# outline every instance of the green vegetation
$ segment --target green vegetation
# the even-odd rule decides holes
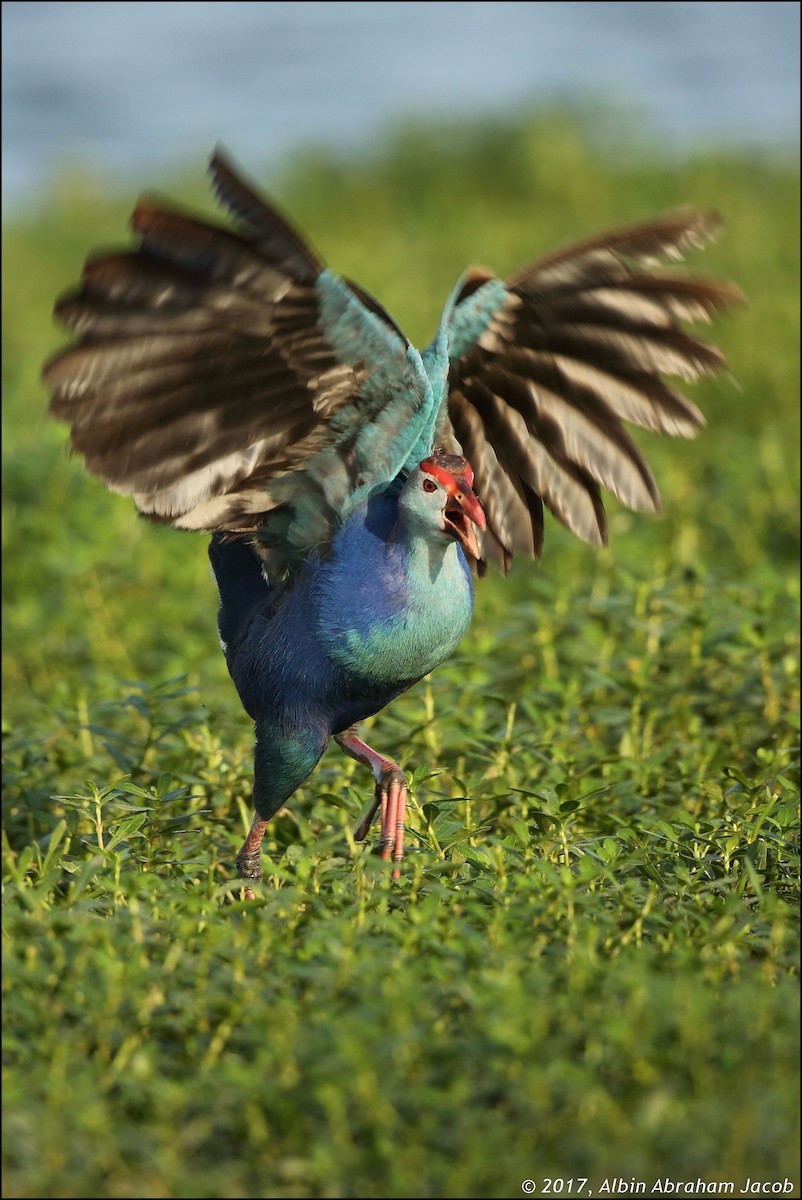
[[[396,134],[375,157],[341,161],[322,154],[294,162],[269,187],[331,263],[381,297],[417,344],[427,341],[451,284],[470,259],[504,272],[555,243],[688,201],[721,209],[729,230],[693,267],[737,281],[751,302],[715,327],[735,375],[694,389],[710,427],[696,442],[647,444],[666,504],[661,518],[634,517],[611,504],[611,550],[597,554],[549,521],[543,564],[516,563],[510,579],[482,581],[473,629],[454,659],[371,723],[370,741],[414,770],[409,859],[398,884],[350,833],[371,789],[368,774],[333,748],[265,838],[266,877],[253,904],[241,901],[233,861],[249,821],[250,732],[217,648],[214,593],[202,538],[150,526],[66,456],[63,430],[47,422],[39,366],[59,342],[50,319],[53,297],[76,279],[87,250],[119,242],[134,196],[73,180],[56,184],[44,208],[5,229],[4,328],[5,752],[4,1195],[17,1197],[520,1196],[522,1180],[589,1178],[596,1195],[605,1178],[731,1181],[797,1179],[798,494],[798,178],[794,164],[714,153],[672,165],[610,155],[593,127],[557,115],[469,130],[416,129]],[[192,187],[162,189],[211,209],[196,168]]]

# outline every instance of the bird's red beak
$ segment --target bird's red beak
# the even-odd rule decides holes
[[[487,526],[486,517],[480,502],[473,490],[473,471],[468,461],[463,457],[444,453],[437,453],[422,461],[419,467],[439,482],[446,490],[447,497],[444,513],[444,529],[459,542],[467,553],[478,561],[481,556],[476,530],[485,530]]]
[[[446,531],[450,533],[459,541],[466,553],[478,560],[481,556],[476,530],[486,530],[486,517],[480,502],[472,489],[466,475],[455,476],[453,488],[449,487],[449,492],[444,514]]]

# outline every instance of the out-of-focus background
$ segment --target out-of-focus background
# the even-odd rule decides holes
[[[700,146],[789,145],[797,139],[799,126],[799,4],[787,2],[551,3],[304,2],[282,3],[12,3],[3,4],[3,173],[6,204],[13,209],[41,195],[57,169],[86,163],[118,181],[158,180],[178,164],[191,165],[219,139],[260,170],[274,167],[300,147],[360,151],[409,118],[466,119],[534,110],[544,104],[591,110],[601,103],[619,112],[623,124],[610,130],[611,148],[626,154],[630,135],[661,158]]]
[[[799,4],[790,3],[4,3],[3,30],[4,1194],[17,1197],[511,1196],[529,1179],[537,1195],[613,1193],[616,1180],[686,1184],[798,1183],[799,413]],[[727,226],[718,244],[688,258],[687,269],[737,282],[748,302],[700,331],[725,349],[731,372],[689,388],[709,427],[690,443],[638,436],[664,494],[660,517],[632,514],[609,501],[611,548],[585,547],[547,516],[544,558],[480,582],[473,628],[454,658],[369,724],[368,739],[412,774],[408,861],[397,885],[350,833],[371,789],[366,773],[332,749],[265,835],[265,880],[253,905],[241,903],[232,865],[250,816],[251,732],[219,655],[204,538],[150,525],[67,455],[65,430],[48,419],[40,366],[66,340],[50,314],[92,250],[127,244],[127,218],[140,191],[153,190],[212,215],[205,165],[218,142],[282,205],[327,261],[380,298],[419,347],[430,339],[449,288],[470,261],[503,273],[559,243],[687,203],[720,210]]]

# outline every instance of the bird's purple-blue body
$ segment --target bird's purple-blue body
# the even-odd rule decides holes
[[[413,520],[444,507],[442,484],[446,455],[432,462],[436,476],[418,468],[410,481],[380,493],[357,507],[337,531],[326,559],[306,561],[288,585],[268,582],[259,559],[248,545],[214,536],[209,554],[220,592],[219,630],[226,661],[244,707],[254,720],[256,735],[254,800],[258,833],[314,768],[332,736],[339,737],[344,748],[377,769],[378,797],[396,779],[384,804],[403,808],[406,786],[395,764],[376,759],[352,732],[359,722],[377,712],[450,655],[467,631],[473,610],[473,587],[470,569],[460,545],[444,532],[442,538],[416,534]],[[384,849],[401,857],[403,811],[385,815]],[[463,502],[470,505],[468,480],[462,479]],[[473,499],[473,518],[484,524],[479,504]],[[463,534],[470,548],[472,535]]]
[[[237,175],[219,152],[211,163],[218,196],[238,223],[233,231],[142,201],[132,217],[139,242],[135,250],[88,260],[80,289],[60,301],[56,312],[80,337],[44,370],[53,394],[51,411],[71,424],[72,445],[110,488],[133,496],[141,513],[181,528],[212,531],[210,558],[220,592],[219,631],[230,674],[255,728],[254,823],[237,860],[242,879],[257,879],[264,825],[312,771],[331,738],[374,772],[375,800],[356,832],[362,838],[381,805],[383,858],[402,859],[407,782],[399,768],[361,741],[355,728],[449,656],[469,628],[473,605],[472,571],[492,560],[505,571],[513,553],[540,555],[544,505],[580,537],[600,544],[607,538],[601,486],[633,509],[657,508],[657,485],[622,422],[677,436],[692,436],[704,419],[664,377],[693,378],[723,365],[721,352],[685,332],[680,322],[705,318],[738,297],[730,286],[655,270],[654,261],[710,237],[717,222],[704,214],[673,214],[569,247],[501,279],[474,268],[457,283],[432,344],[419,354],[376,300],[326,267],[280,215]]]
[[[267,821],[312,771],[333,735],[341,735],[388,704],[397,695],[441,663],[457,647],[469,625],[474,605],[470,569],[459,545],[450,539],[434,544],[404,536],[404,525],[399,530],[399,496],[385,493],[358,508],[339,529],[326,560],[305,562],[289,586],[267,583],[258,557],[244,543],[215,537],[209,551],[221,597],[218,622],[227,664],[245,709],[256,723],[255,807],[260,818]]]

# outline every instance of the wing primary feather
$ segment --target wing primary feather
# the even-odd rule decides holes
[[[210,171],[215,193],[222,206],[245,223],[256,237],[258,246],[267,258],[277,262],[300,282],[313,282],[323,269],[324,264],[281,212],[272,204],[268,204],[243,177],[239,169],[235,170],[224,150],[218,145],[210,162]]]
[[[523,284],[533,276],[547,272],[565,263],[596,255],[600,252],[614,261],[617,255],[645,265],[658,262],[663,257],[679,261],[685,252],[692,249],[700,249],[716,238],[723,227],[723,221],[717,212],[702,212],[688,209],[666,214],[648,221],[627,225],[559,248],[536,261],[522,266],[507,279],[509,286]]]
[[[110,488],[133,495],[140,512],[183,528],[250,529],[270,544],[271,569],[292,569],[308,551],[324,552],[353,498],[393,479],[434,399],[422,362],[397,325],[372,297],[329,272],[288,221],[218,151],[210,164],[216,193],[237,224],[233,230],[143,197],[137,204],[131,222],[138,244],[134,250],[90,255],[79,288],[60,298],[55,313],[79,338],[47,363],[42,374],[51,391],[50,413],[71,423],[71,446]]]
[[[589,473],[578,464],[571,462],[562,452],[560,444],[561,433],[555,422],[543,422],[540,427],[543,440],[531,436],[522,415],[508,405],[482,381],[473,380],[469,390],[461,392],[464,403],[475,412],[503,474],[524,480],[559,521],[583,540],[602,545],[606,539],[606,524],[598,486]],[[516,545],[516,537],[502,537],[511,552],[533,553],[533,547]],[[455,423],[457,434],[461,433],[460,423]],[[467,414],[464,408],[459,411],[462,418]],[[484,505],[485,489],[480,490]],[[499,526],[494,520],[493,529]]]
[[[483,382],[502,402],[521,416],[531,437],[541,442],[558,461],[575,463],[627,505],[642,511],[654,511],[659,505],[659,494],[655,480],[640,452],[614,413],[596,393],[571,384],[554,361],[545,360],[538,371],[529,370],[514,374],[515,360],[511,358],[508,372],[497,368],[484,373]],[[502,426],[505,418],[499,414]]]
[[[436,340],[420,357],[395,322],[366,290],[333,274],[280,211],[217,149],[209,165],[215,194],[233,219],[233,230],[142,198],[131,217],[137,248],[89,257],[78,289],[60,298],[55,313],[79,339],[47,363],[43,375],[52,392],[51,413],[71,423],[72,446],[110,487],[133,495],[141,512],[180,527],[254,532],[272,569],[281,571],[326,546],[348,508],[379,482],[388,483],[433,428],[447,448],[470,459],[488,519],[482,557],[507,571],[512,555],[542,553],[544,505],[580,538],[603,545],[608,533],[600,489],[605,488],[630,507],[654,510],[660,501],[654,477],[622,421],[674,436],[693,436],[705,418],[665,377],[690,381],[726,368],[721,350],[682,328],[684,323],[706,320],[744,297],[732,285],[653,268],[713,239],[722,223],[715,213],[681,211],[617,229],[559,249],[500,280],[484,267],[469,270],[452,293]],[[448,406],[438,416],[446,344],[449,348]]]
[[[608,532],[600,491],[604,487],[628,507],[650,511],[659,507],[659,493],[653,475],[622,421],[672,436],[693,437],[705,424],[701,411],[667,381],[670,376],[689,383],[727,368],[722,350],[684,329],[683,322],[709,321],[714,314],[744,299],[739,289],[727,283],[654,269],[661,260],[676,260],[714,238],[722,224],[717,214],[682,210],[573,243],[516,270],[502,283],[481,267],[468,271],[456,290],[451,323],[448,418],[441,419],[440,430],[488,463],[495,455],[495,470],[542,500],[558,519],[584,540],[604,544]],[[514,532],[499,507],[511,501],[488,470],[483,501],[489,526],[506,554],[531,553],[539,538]]]

